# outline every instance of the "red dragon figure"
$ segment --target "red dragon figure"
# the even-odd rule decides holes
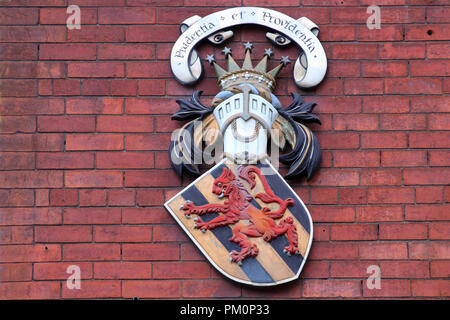
[[[254,196],[267,204],[276,203],[280,206],[276,212],[267,207],[257,208],[251,203],[252,197],[241,182],[228,167],[224,167],[221,176],[215,180],[211,191],[220,198],[229,197],[223,204],[209,204],[197,207],[193,202],[188,200],[181,208],[188,219],[191,214],[199,215],[194,218],[194,228],[204,231],[223,226],[236,224],[232,230],[233,235],[229,240],[238,244],[241,248],[240,252],[233,250],[230,254],[230,261],[235,262],[241,265],[243,260],[249,257],[256,257],[258,253],[258,247],[250,241],[248,237],[261,237],[268,242],[277,237],[286,234],[288,239],[289,245],[283,248],[286,255],[300,254],[298,247],[298,237],[296,228],[291,217],[284,219],[277,224],[276,219],[282,218],[288,206],[294,206],[294,201],[290,198],[283,200],[274,194],[260,170],[254,166],[237,166],[237,172],[239,177],[250,184],[252,190],[256,184],[255,178],[257,174],[266,192],[259,193]],[[199,216],[207,213],[223,213],[208,222],[204,222]]]

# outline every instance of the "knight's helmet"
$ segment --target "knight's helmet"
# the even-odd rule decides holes
[[[272,53],[271,49],[265,49],[264,55],[254,68],[251,58],[252,45],[248,41],[245,45],[245,56],[242,67],[237,64],[232,55],[231,49],[226,47],[223,51],[227,62],[227,71],[217,64],[213,55],[208,55],[207,59],[213,66],[218,78],[218,83],[222,91],[217,94],[212,102],[213,112],[223,139],[223,154],[237,163],[253,163],[267,156],[267,146],[273,124],[278,117],[281,105],[276,96],[272,93],[276,85],[276,78],[283,67],[290,62],[288,57],[282,57],[280,64],[271,70],[267,72],[267,63]]]

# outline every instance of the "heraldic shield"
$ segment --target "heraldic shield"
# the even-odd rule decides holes
[[[278,284],[298,278],[310,249],[313,235],[312,220],[308,211],[302,201],[270,163],[266,161],[253,165],[239,165],[224,159],[165,204],[170,213],[212,264],[224,275],[238,282],[255,285],[266,286]]]
[[[269,70],[268,62],[273,53],[271,48],[265,49],[263,57],[254,65],[251,57],[253,45],[249,42],[243,44],[245,55],[239,64],[233,57],[232,50],[226,47],[221,51],[227,67],[221,67],[216,61],[214,54],[208,54],[205,59],[217,75],[219,90],[208,107],[201,102],[201,91],[195,91],[190,99],[177,99],[180,109],[171,118],[186,123],[173,134],[169,149],[172,167],[181,176],[184,172],[200,177],[165,203],[165,207],[214,267],[227,277],[238,282],[259,286],[270,286],[290,281],[298,278],[307,258],[313,238],[312,218],[304,204],[274,166],[279,160],[290,167],[285,178],[293,178],[302,175],[309,179],[320,166],[321,156],[319,142],[307,125],[314,122],[320,124],[319,118],[312,113],[315,103],[307,103],[296,93],[292,93],[292,102],[285,108],[273,93],[279,73],[290,62],[289,57],[283,56],[277,66]],[[318,27],[305,17],[295,20],[284,14],[268,9],[249,7],[222,10],[203,18],[195,16],[184,21],[180,30],[182,35],[173,47],[171,55],[171,67],[176,79],[184,84],[194,83],[201,73],[202,63],[193,45],[201,40],[201,34],[216,45],[233,36],[233,32],[226,29],[227,16],[234,26],[240,23],[233,20],[240,19],[242,24],[249,23],[264,25],[274,23],[272,29],[281,32],[282,28],[276,26],[277,21],[284,21],[284,25],[289,32],[289,39],[280,33],[266,33],[274,45],[298,44],[303,51],[294,64],[294,79],[297,85],[312,86],[320,82],[326,72],[326,57],[317,35]],[[207,155],[217,163],[202,175],[199,166]]]

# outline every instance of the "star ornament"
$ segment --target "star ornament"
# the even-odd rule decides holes
[[[244,45],[245,50],[252,50],[253,48],[253,44],[249,42],[246,42]]]
[[[232,50],[230,48],[226,47],[222,50],[222,53],[226,56],[232,53]]]
[[[269,48],[265,49],[264,50],[264,54],[268,56],[269,58],[273,53],[273,51]]]
[[[214,54],[208,54],[205,59],[209,62],[207,63],[213,64],[211,63],[215,62],[215,59]]]
[[[282,56],[281,61],[281,62],[283,65],[284,66],[285,66],[290,63],[291,63],[291,59],[290,61],[289,56]]]

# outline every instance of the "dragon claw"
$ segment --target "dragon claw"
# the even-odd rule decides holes
[[[186,214],[185,217],[186,219],[190,219],[191,218],[190,214]]]
[[[204,233],[206,232],[206,229],[204,229],[200,230]]]
[[[196,222],[197,220],[198,222],[198,217],[195,217],[193,220]]]

